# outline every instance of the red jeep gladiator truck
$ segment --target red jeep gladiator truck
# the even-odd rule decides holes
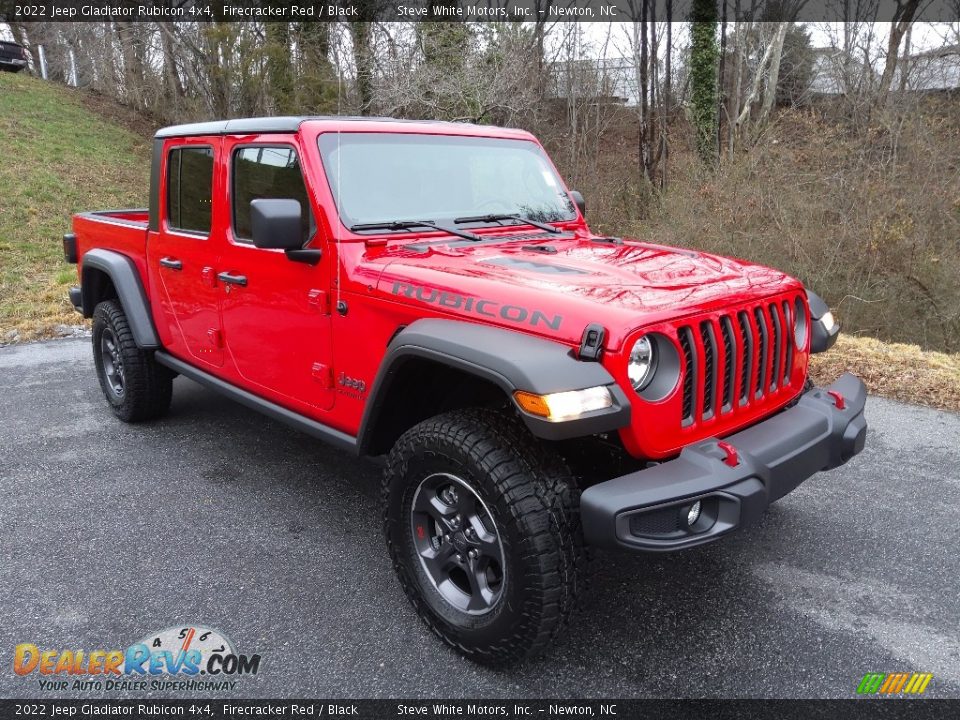
[[[169,409],[174,377],[182,375],[357,456],[386,457],[382,491],[384,535],[401,583],[418,615],[447,644],[477,661],[500,666],[545,650],[578,603],[589,547],[663,553],[712,542],[749,523],[811,475],[843,464],[864,448],[865,385],[848,373],[823,390],[808,382],[809,355],[830,348],[840,330],[822,299],[779,270],[697,251],[593,234],[585,221],[583,197],[567,188],[536,138],[524,131],[466,124],[375,119],[275,117],[191,124],[161,129],[154,139],[149,209],[81,213],[64,239],[65,257],[78,265],[80,285],[70,290],[71,303],[93,322],[93,353],[102,392],[116,416],[129,423],[157,418]]]

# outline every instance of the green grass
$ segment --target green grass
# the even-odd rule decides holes
[[[63,261],[61,238],[71,227],[71,214],[88,210],[146,206],[149,175],[150,139],[135,134],[84,106],[79,92],[23,74],[0,73],[0,272],[0,341],[14,328],[23,340],[48,335],[56,323],[75,324],[81,321],[65,297],[69,286],[77,283],[75,268]]]

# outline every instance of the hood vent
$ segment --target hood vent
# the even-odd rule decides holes
[[[490,236],[489,240],[506,241],[531,240],[535,241],[544,240],[557,240],[572,239],[574,236],[568,233],[549,233],[540,231],[505,235]]]
[[[586,273],[578,269],[561,265],[538,262],[533,260],[503,256],[499,256],[481,261],[482,263],[491,264],[523,271],[545,274],[556,275],[584,275]]]
[[[552,241],[573,239],[574,235],[570,233],[550,233],[537,231],[531,232],[503,235],[481,235],[482,240],[476,241],[458,239],[454,240],[433,240],[407,245],[407,249],[417,252],[426,252],[430,246],[442,245],[453,248],[482,246],[509,242],[524,241]]]

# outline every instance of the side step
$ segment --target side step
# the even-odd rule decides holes
[[[157,351],[154,355],[157,362],[194,381],[267,416],[355,455],[358,455],[358,445],[356,437],[330,427],[276,404],[263,399],[182,361],[162,351]]]

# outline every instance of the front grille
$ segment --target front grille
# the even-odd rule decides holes
[[[741,311],[738,315],[738,325],[740,329],[741,339],[741,345],[740,378],[741,388],[738,396],[741,405],[747,405],[750,388],[749,376],[754,354],[754,347],[755,347],[748,317],[746,312]]]
[[[722,340],[725,350],[724,354],[723,379],[723,391],[721,412],[727,412],[733,408],[733,394],[734,390],[737,346],[734,336],[733,325],[730,316],[723,316],[720,321]]]
[[[771,375],[769,388],[771,392],[776,390],[778,383],[781,379],[782,358],[782,328],[778,309],[776,304],[772,304],[768,306],[769,312],[769,317],[772,323],[772,334],[773,340],[772,363],[775,370]]]
[[[793,300],[760,303],[706,319],[691,325],[680,325],[677,329],[683,364],[681,425],[685,427],[732,412],[741,407],[762,401],[770,395],[790,386],[793,363]]]
[[[681,327],[678,332],[679,341],[683,355],[684,365],[682,419],[684,425],[692,424],[694,420],[694,388],[697,370],[694,360],[692,335],[689,327]]]
[[[793,353],[793,340],[794,334],[792,330],[794,326],[793,322],[792,307],[791,303],[787,301],[783,301],[781,305],[785,324],[785,360],[783,374],[783,381],[784,385],[788,385],[792,369]]]
[[[707,320],[700,324],[701,343],[703,348],[705,380],[703,388],[702,418],[707,419],[713,415],[717,374],[715,360],[716,350],[712,324]]]

